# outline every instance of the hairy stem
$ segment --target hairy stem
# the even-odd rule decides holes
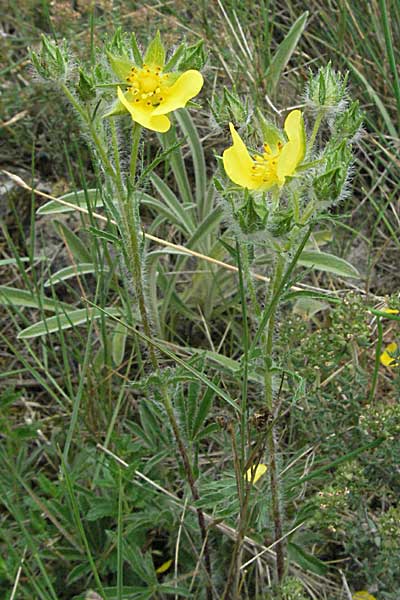
[[[151,342],[153,338],[146,304],[140,246],[140,225],[138,221],[138,209],[136,205],[137,199],[135,195],[135,180],[141,127],[135,122],[132,132],[132,149],[130,161],[129,180],[125,187],[120,167],[117,137],[114,123],[111,124],[112,136],[112,148],[114,156],[115,168],[112,164],[102,141],[88,112],[82,107],[68,88],[64,84],[63,91],[69,100],[89,128],[96,150],[106,174],[114,184],[117,194],[121,232],[124,244],[124,255],[127,268],[133,280],[144,334],[149,339],[148,348],[149,356],[152,367],[156,373],[161,373],[155,347]],[[198,500],[199,496],[192,468],[186,448],[182,439],[167,387],[164,383],[160,389],[162,401],[176,441],[194,502]],[[211,563],[208,544],[208,535],[205,519],[202,510],[197,510],[199,526],[204,547],[204,558],[208,581],[206,592],[208,600],[212,600],[213,596],[211,580]]]
[[[280,501],[279,479],[277,461],[276,428],[275,423],[268,432],[268,436],[267,441],[269,453],[269,468],[272,503],[272,516],[274,524],[275,541],[282,538],[283,528]],[[265,372],[264,379],[266,408],[271,415],[274,415],[273,383],[272,372],[272,363],[273,341],[278,301],[275,300],[273,309],[270,315],[267,327],[264,351],[264,358]],[[272,303],[279,293],[285,261],[283,256],[279,254],[277,258],[272,284],[272,294],[270,299]],[[284,551],[284,546],[282,542],[276,543],[276,571],[278,584],[283,580],[285,564]]]

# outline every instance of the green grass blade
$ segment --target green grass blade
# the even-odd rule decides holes
[[[269,93],[274,92],[280,80],[281,76],[296,48],[299,40],[305,28],[308,16],[308,12],[306,11],[295,21],[290,30],[278,47],[269,65],[265,74],[266,82],[266,88]]]
[[[203,148],[196,128],[190,115],[187,110],[182,109],[175,114],[177,120],[188,142],[193,162],[195,178],[195,198],[199,217],[202,221],[209,212],[209,208],[206,203],[207,197],[206,191],[207,183],[206,167]]]

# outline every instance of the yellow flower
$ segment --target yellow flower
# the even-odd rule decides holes
[[[267,191],[276,185],[281,186],[285,183],[286,177],[292,176],[304,158],[306,150],[306,144],[303,117],[300,110],[291,111],[285,121],[284,128],[287,138],[286,144],[279,141],[272,147],[265,143],[263,148],[264,152],[251,157],[244,143],[230,122],[230,127],[233,143],[231,147],[223,152],[223,164],[228,177],[236,184],[250,190]]]
[[[256,468],[252,467],[251,467],[246,471],[245,478],[247,481],[255,484],[265,473],[267,471],[267,467],[265,464],[259,463]]]
[[[376,600],[376,598],[367,592],[365,591],[358,591],[360,592],[356,592],[352,597],[353,600]]]
[[[380,356],[380,362],[385,366],[390,368],[399,366],[400,363],[396,361],[398,347],[397,343],[393,342],[386,346],[385,350]]]
[[[154,64],[145,64],[141,67],[132,66],[125,77],[126,83],[125,93],[120,87],[117,88],[118,98],[120,102],[131,115],[133,120],[148,129],[159,132],[167,132],[171,124],[167,114],[186,105],[188,101],[199,93],[203,85],[203,78],[200,72],[196,70],[188,70],[181,74],[171,73],[164,73],[162,65]]]

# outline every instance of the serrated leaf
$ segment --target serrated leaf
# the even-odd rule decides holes
[[[91,498],[91,505],[89,510],[86,515],[86,519],[89,521],[95,521],[98,519],[105,517],[115,517],[118,511],[116,502],[114,499],[106,498],[100,498],[95,496]]]
[[[61,315],[51,317],[47,319],[38,322],[21,331],[18,335],[18,339],[27,339],[37,337],[62,330],[66,330],[79,325],[85,324],[92,319],[98,319],[106,314],[95,308],[91,308],[89,309],[79,309],[73,310]],[[122,309],[120,309],[111,307],[106,309],[108,314],[115,316],[121,315]]]
[[[89,204],[93,209],[104,205],[100,193],[97,189],[93,188],[94,189],[82,190],[65,194],[59,197],[59,200],[65,201],[80,207],[87,207]],[[62,204],[56,200],[52,200],[39,207],[36,213],[39,215],[56,214],[72,212],[74,211],[74,207],[69,207]]]
[[[281,76],[284,70],[297,46],[299,39],[303,32],[307,22],[308,12],[306,11],[300,16],[292,26],[290,30],[278,47],[271,61],[265,74],[268,92],[273,92],[277,86]]]
[[[20,306],[35,308],[46,310],[53,312],[63,309],[69,310],[73,307],[65,303],[50,299],[43,295],[35,292],[34,294],[29,291],[6,286],[0,286],[0,303],[9,305]]]
[[[87,263],[91,262],[91,256],[87,249],[85,245],[74,232],[73,232],[63,223],[59,221],[54,221],[54,226],[57,232],[62,240],[66,244],[73,255],[79,262]]]
[[[303,266],[309,267],[323,271],[328,272],[344,277],[360,278],[360,274],[356,268],[347,261],[334,255],[328,253],[315,251],[303,251],[300,256],[298,263]]]

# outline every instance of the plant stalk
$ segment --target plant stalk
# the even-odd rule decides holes
[[[116,189],[121,220],[120,224],[122,237],[125,244],[124,253],[127,268],[133,279],[142,324],[145,335],[149,340],[148,347],[150,360],[153,370],[159,374],[160,369],[154,345],[150,343],[153,339],[148,312],[146,306],[139,237],[139,225],[137,217],[138,213],[134,194],[135,186],[135,181],[141,126],[135,123],[132,132],[132,148],[129,173],[129,180],[125,187],[121,174],[115,128],[114,124],[111,125],[114,158],[116,165],[115,169],[110,160],[89,114],[84,110],[68,88],[64,84],[63,91],[88,127],[105,172],[112,181]],[[174,435],[194,502],[198,500],[199,496],[188,454],[181,436],[167,388],[165,384],[160,389],[162,401]],[[208,600],[213,600],[213,596],[211,580],[211,563],[208,542],[208,534],[204,515],[200,507],[197,511],[200,532],[204,547],[204,558],[208,581],[206,592]]]
[[[275,303],[269,318],[266,334],[264,350],[264,363],[265,367],[264,384],[265,401],[266,407],[270,415],[274,417],[274,408],[272,366],[273,342],[277,308],[279,304],[279,297],[277,301],[276,299],[279,294],[285,261],[283,255],[279,254],[278,255],[272,282],[272,292],[270,301]],[[272,506],[272,516],[274,524],[275,541],[281,539],[283,534],[282,516],[280,502],[279,478],[277,460],[276,426],[274,418],[273,425],[268,432],[267,437],[267,442],[269,453],[269,469],[271,490]],[[276,542],[276,572],[278,585],[281,583],[284,575],[285,566],[284,547],[283,542]]]

